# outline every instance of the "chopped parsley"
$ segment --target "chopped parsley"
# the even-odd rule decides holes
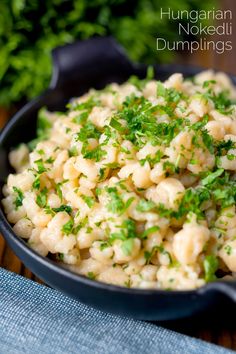
[[[46,187],[37,195],[36,200],[36,202],[39,207],[43,208],[45,207],[47,203],[47,199],[48,189]]]
[[[68,205],[64,205],[64,204],[59,207],[57,208],[52,208],[53,211],[57,213],[58,212],[62,212],[64,211],[68,213],[69,214],[71,214],[72,210],[72,208]]]
[[[69,157],[78,156],[78,151],[76,147],[74,146],[70,148],[68,152],[69,153]]]
[[[116,239],[120,239],[124,241],[127,239],[137,237],[134,220],[130,219],[125,219],[120,226],[120,231],[115,233],[112,233],[110,236],[110,240],[113,241]]]
[[[119,121],[114,118],[112,118],[110,122],[110,126],[120,132],[124,132],[125,129]]]
[[[103,241],[100,243],[100,247],[99,247],[101,251],[102,251],[111,245],[109,241]]]
[[[87,148],[83,148],[82,151],[83,157],[87,159],[95,160],[97,162],[101,160],[101,159],[107,155],[107,152],[100,147],[102,146],[99,146],[91,150],[87,150]]]
[[[16,209],[20,208],[19,207],[23,205],[24,194],[23,194],[22,190],[14,186],[13,185],[13,190],[16,195],[16,197],[14,201],[13,202],[15,206]]]
[[[92,280],[95,280],[96,276],[93,272],[92,273],[91,271],[87,273],[88,278]]]
[[[86,196],[87,195],[82,195],[82,198],[90,209],[91,208],[94,206],[95,202],[95,201],[94,197]]]
[[[64,254],[63,253],[59,253],[56,255],[56,259],[59,261],[63,262],[64,260]]]
[[[215,273],[217,270],[219,266],[219,263],[217,257],[213,255],[209,255],[207,256],[206,256],[203,262],[203,266],[205,274],[204,277],[206,282],[208,282],[216,280],[217,278],[215,275]]]
[[[223,156],[223,155],[227,154],[228,151],[235,148],[236,146],[235,142],[233,142],[233,141],[229,139],[230,140],[225,140],[217,142],[216,145],[216,152],[217,156]]]
[[[227,254],[227,255],[231,255],[232,253],[232,247],[230,245],[226,245],[224,248],[224,249]]]
[[[131,255],[134,245],[134,239],[132,238],[130,238],[122,242],[121,248],[124,254],[124,255],[129,256]]]
[[[37,175],[32,185],[33,189],[35,189],[39,190],[40,188],[40,175]]]
[[[125,205],[123,200],[119,194],[117,188],[115,187],[108,187],[107,190],[110,200],[107,206],[108,211],[112,212],[113,213],[122,213]]]
[[[88,111],[85,111],[81,113],[75,117],[74,117],[72,121],[75,123],[80,125],[85,123],[87,120],[89,113]]]
[[[64,224],[61,230],[64,234],[68,235],[72,233],[73,231],[74,226],[74,222],[71,218],[66,224]]]
[[[134,75],[131,76],[128,81],[130,83],[137,87],[140,90],[142,90],[145,86],[148,81],[153,79],[154,77],[155,72],[154,71],[154,67],[152,66],[148,66],[147,70],[146,77],[145,79],[141,79]]]
[[[55,186],[57,194],[59,197],[62,202],[63,196],[62,191],[61,189],[62,185],[68,182],[68,180],[64,180],[64,181],[57,183]]]
[[[37,165],[37,173],[40,174],[41,174],[47,171],[47,169],[44,165],[44,163],[42,159],[39,159],[33,162]]]
[[[212,84],[216,84],[216,81],[214,80],[206,80],[208,81],[204,81],[203,86],[203,88],[207,88]]]
[[[88,144],[87,140],[93,138],[98,140],[101,134],[96,127],[92,122],[87,122],[80,130],[77,134],[76,140],[78,141],[78,140],[86,144]]]
[[[100,105],[100,102],[95,95],[94,96],[90,96],[87,100],[83,102],[79,102],[73,101],[66,105],[69,110],[76,111],[84,111],[91,112],[92,108]]]
[[[164,255],[168,256],[169,260],[169,262],[172,266],[173,265],[173,261],[171,256],[169,252],[164,248],[162,244],[158,246],[154,246],[151,251],[152,252],[146,251],[144,252],[144,256],[146,260],[146,264],[149,264],[152,258],[155,254],[157,252],[159,252]]]
[[[219,169],[212,173],[209,173],[208,176],[201,180],[201,184],[204,186],[208,185],[215,181],[217,178],[217,177],[221,176],[224,172],[224,169],[220,168],[222,169]]]
[[[143,238],[143,239],[147,238],[147,236],[155,232],[160,230],[160,227],[156,225],[154,226],[153,226],[147,229],[142,233],[141,238]]]
[[[109,211],[113,213],[121,215],[122,214],[127,210],[135,199],[134,197],[131,197],[126,201],[125,202],[119,193],[117,188],[115,187],[107,187],[106,190],[109,196],[109,201],[107,205],[106,206],[108,210]]]

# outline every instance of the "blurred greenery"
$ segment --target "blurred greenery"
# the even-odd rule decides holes
[[[7,106],[36,96],[46,88],[50,80],[52,68],[50,52],[56,46],[72,42],[77,39],[85,39],[95,35],[113,35],[126,49],[130,57],[134,60],[148,63],[161,62],[170,62],[173,54],[167,51],[156,51],[156,37],[163,37],[169,40],[178,40],[177,27],[177,21],[170,21],[166,19],[160,19],[160,7],[173,9],[171,10],[209,9],[216,5],[216,0],[206,0],[202,1],[196,0],[42,0],[0,0],[0,106]]]

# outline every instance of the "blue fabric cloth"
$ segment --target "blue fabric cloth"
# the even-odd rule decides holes
[[[58,354],[62,353],[103,354],[109,353],[122,354],[153,354],[197,354],[202,353],[207,354],[234,353],[224,348],[159,327],[154,324],[120,317],[100,312],[78,302],[50,288],[41,285],[0,268],[0,354],[43,353],[51,353]]]

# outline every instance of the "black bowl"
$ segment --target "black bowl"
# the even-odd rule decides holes
[[[83,276],[74,273],[63,268],[50,259],[41,256],[28,247],[24,241],[15,235],[2,210],[0,210],[0,229],[7,242],[16,254],[29,269],[47,284],[59,290],[72,297],[101,310],[135,318],[149,320],[164,320],[180,318],[208,311],[219,305],[225,309],[236,301],[236,282],[217,282],[209,284],[199,289],[190,291],[172,291],[131,289],[115,286],[91,280]],[[10,148],[20,143],[29,141],[35,136],[37,111],[43,106],[47,106],[51,110],[63,110],[69,99],[80,95],[92,87],[99,89],[111,82],[123,82],[134,74],[141,78],[145,77],[147,68],[145,65],[135,64],[128,59],[123,51],[112,38],[95,38],[84,42],[80,42],[53,50],[54,71],[50,88],[39,97],[27,104],[10,120],[0,134],[0,159],[1,185],[11,170],[8,161],[8,153]],[[173,73],[180,72],[186,77],[192,76],[202,69],[176,65],[165,65],[163,66],[154,66],[155,74],[158,79],[163,80]],[[232,78],[236,83],[236,78]]]

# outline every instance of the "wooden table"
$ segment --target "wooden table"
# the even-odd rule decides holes
[[[167,323],[161,324],[164,326],[189,335],[229,348],[236,349],[236,325],[233,321],[225,320],[221,320],[217,322],[209,320],[209,321],[199,319],[194,321],[190,320],[181,321],[165,324]],[[191,55],[180,56],[178,59],[179,62],[188,64],[192,64],[200,66],[219,69],[236,74],[236,48],[234,45],[233,51],[224,55],[217,55],[213,52],[209,53],[201,52]],[[21,262],[6,244],[2,236],[0,234],[0,266],[14,272],[22,275],[35,281],[39,281]],[[232,0],[224,0],[224,7],[227,8],[234,9],[234,14],[236,14],[236,1]],[[0,109],[0,127],[4,124],[7,119],[7,112]],[[231,313],[228,317],[232,317]]]

